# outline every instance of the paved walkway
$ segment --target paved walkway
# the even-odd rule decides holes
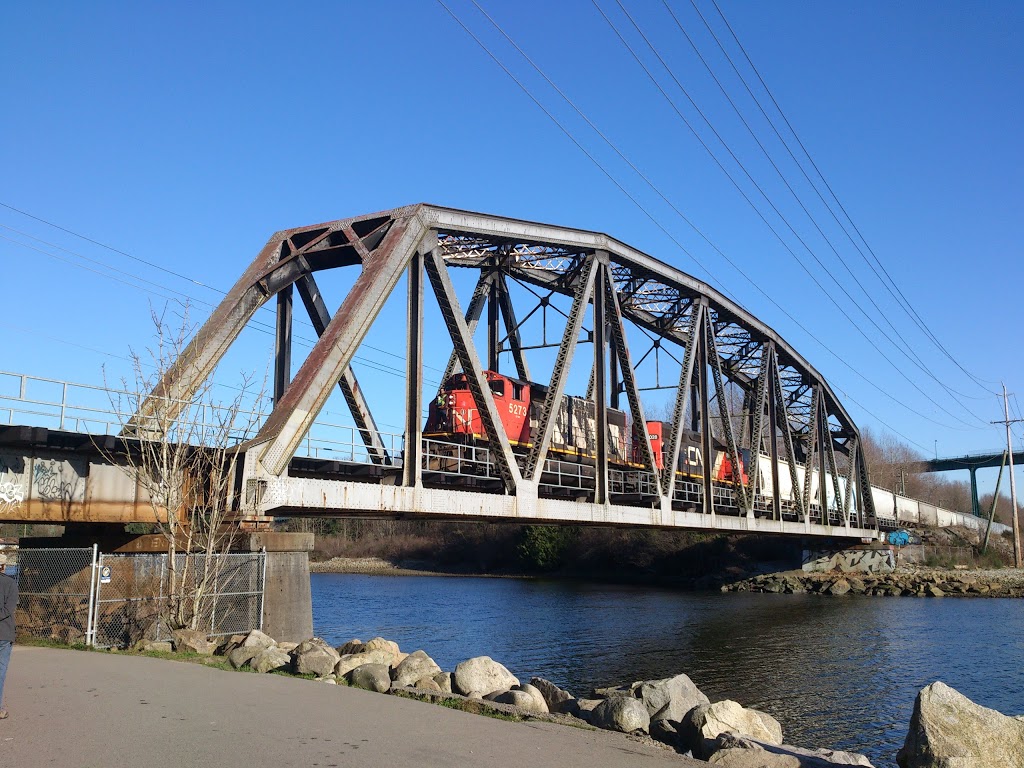
[[[542,723],[501,721],[416,701],[281,676],[231,672],[168,660],[33,647],[15,647],[5,687],[5,703],[11,718],[0,722],[0,765],[15,768],[94,768],[207,766],[211,768],[307,768],[411,766],[521,768],[601,768],[621,765],[636,768],[694,768],[705,764],[631,741],[623,735]]]

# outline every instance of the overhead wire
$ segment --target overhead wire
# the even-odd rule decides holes
[[[963,366],[957,358],[950,353],[912,305],[879,258],[827,180],[783,110],[718,4],[716,0],[711,1],[734,41],[806,158],[834,201],[881,271],[881,275],[833,211],[796,157],[755,95],[717,35],[694,0],[690,2],[753,100],[814,190],[881,283],[925,335],[935,344],[937,348],[963,372],[985,390],[994,393],[985,384],[994,385],[998,383],[980,378]]]
[[[168,301],[178,301],[184,299],[192,303],[214,308],[216,304],[170,287],[160,285],[132,273],[111,266],[58,245],[54,244],[7,226],[0,224],[4,228],[30,238],[38,242],[60,250],[91,263],[97,264],[141,283],[162,288],[175,297],[154,288],[136,284],[125,278],[96,269],[38,247],[1,234],[0,239],[10,242],[20,247],[32,250],[64,263],[120,283]],[[406,375],[405,371],[357,354],[354,358],[362,367],[404,379]],[[273,327],[257,319],[253,319],[246,327],[264,334],[274,336],[276,332]],[[293,342],[311,350],[316,341],[299,335],[293,335]],[[440,383],[427,379],[427,383],[432,385]],[[70,232],[62,227],[57,228]]]
[[[917,366],[950,393],[960,397],[979,400],[984,398],[965,394],[952,388],[937,376],[920,357],[852,269],[790,181],[751,125],[734,99],[672,9],[667,0],[661,0],[676,27],[689,45],[763,155],[793,198],[849,276],[875,309],[877,314],[896,336],[889,339],[898,349],[914,361]],[[849,237],[838,218],[832,213],[833,217]],[[616,1],[628,16],[621,0]],[[863,313],[873,322],[873,317],[862,309]],[[838,279],[832,275],[834,282],[839,283]],[[832,214],[831,207],[825,206]],[[825,202],[819,192],[818,197]]]
[[[216,304],[113,266],[101,260],[94,259],[60,245],[45,240],[0,222],[0,227],[88,262],[141,282],[169,291],[194,303],[214,308]],[[119,254],[126,255],[135,260],[148,265],[153,263],[133,256],[124,251],[102,243],[72,230],[0,202],[2,206],[59,230]],[[226,295],[226,291],[200,282],[176,272],[164,270],[168,273],[192,283],[208,288],[222,295]],[[364,343],[360,346],[404,361],[403,356],[385,349]],[[312,326],[309,322],[296,320],[295,324],[313,330]],[[299,336],[295,336],[307,344],[316,344],[315,340]],[[4,239],[25,247],[31,246],[0,235]],[[425,364],[424,367],[440,372],[444,369]],[[40,251],[58,260],[68,261],[54,254]],[[268,323],[253,319],[254,323],[271,328]],[[274,312],[267,304],[259,308],[269,312]]]
[[[696,130],[596,0],[590,0],[614,33],[682,121],[699,142],[741,195],[789,254],[794,258],[808,276],[850,324],[881,357],[887,361],[902,378],[935,406],[952,418],[966,426],[971,426],[936,400],[907,375],[850,316],[772,225]],[[657,51],[625,10],[627,16],[683,93],[744,173],[791,232],[847,297],[884,336],[884,332],[834,276],[768,197],[696,104]],[[954,401],[981,424],[986,422],[955,397]]]
[[[893,402],[919,417],[946,429],[957,430],[962,428],[944,424],[921,412],[895,397],[892,393],[873,382],[822,341],[754,281],[744,270],[693,224],[647,175],[642,172],[554,82],[495,20],[475,0],[471,0],[476,7],[537,72],[608,145],[620,158],[630,166],[658,196],[662,198],[682,220],[690,226],[759,293],[842,365]],[[436,0],[477,44],[556,125],[593,162],[611,179],[617,188],[621,191],[665,233],[665,228],[634,197],[625,192],[624,188],[564,126],[553,115],[480,39],[442,0]],[[672,239],[689,256],[693,257],[673,236]],[[875,415],[865,409],[868,414],[877,419]]]

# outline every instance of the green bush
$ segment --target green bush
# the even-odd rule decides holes
[[[576,537],[577,529],[573,527],[541,526],[525,526],[522,530],[521,537],[517,547],[517,553],[525,566],[542,570],[552,570],[562,565],[568,546]]]

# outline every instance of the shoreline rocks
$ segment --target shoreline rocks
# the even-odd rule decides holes
[[[308,676],[326,684],[345,684],[368,691],[443,703],[472,712],[489,712],[616,731],[641,739],[653,739],[677,751],[725,768],[829,768],[833,766],[873,766],[863,754],[785,744],[782,725],[771,715],[730,700],[712,702],[685,674],[595,689],[586,697],[577,697],[543,678],[533,677],[525,685],[505,666],[485,655],[468,659],[446,673],[423,649],[404,654],[395,642],[378,637],[364,643],[356,639],[335,648],[318,637],[296,644],[279,642],[257,630],[244,635],[209,639],[197,633],[176,633],[173,646],[176,651],[212,650],[229,661],[231,667],[263,673],[279,671]],[[919,692],[905,742],[896,758],[900,768],[928,768],[1024,766],[1024,717],[1012,717],[978,705],[939,681]],[[168,644],[142,640],[135,650],[165,652]],[[848,593],[859,588],[847,578]]]
[[[991,571],[954,571],[923,569],[904,569],[891,573],[857,574],[832,571],[823,573],[796,571],[764,574],[721,586],[722,592],[746,592],[788,594],[815,594],[837,596],[849,595],[935,597],[1024,597],[1024,583],[1015,574],[995,576]]]

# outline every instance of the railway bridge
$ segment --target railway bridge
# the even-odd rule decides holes
[[[273,236],[134,413],[105,426],[95,411],[82,415],[62,400],[57,427],[44,428],[19,416],[39,402],[21,392],[0,435],[2,518],[30,522],[119,522],[152,520],[153,510],[126,468],[111,458],[110,444],[151,438],[153,421],[176,417],[195,396],[255,313],[269,301],[277,304],[272,407],[233,452],[231,504],[242,527],[264,529],[273,517],[307,515],[419,517],[561,524],[626,525],[783,534],[850,540],[876,538],[889,519],[877,511],[857,427],[823,376],[775,331],[712,287],[605,234],[421,204],[279,232]],[[359,347],[382,328],[405,361],[404,402],[359,385]],[[296,292],[319,338],[300,364],[293,367],[293,301]],[[347,424],[328,425],[321,413],[335,390],[348,412]],[[332,314],[316,278],[346,285],[340,307]],[[437,388],[426,386],[424,367],[445,363]],[[389,432],[377,428],[381,412],[405,428]],[[650,413],[656,397],[664,397],[657,415]]]

